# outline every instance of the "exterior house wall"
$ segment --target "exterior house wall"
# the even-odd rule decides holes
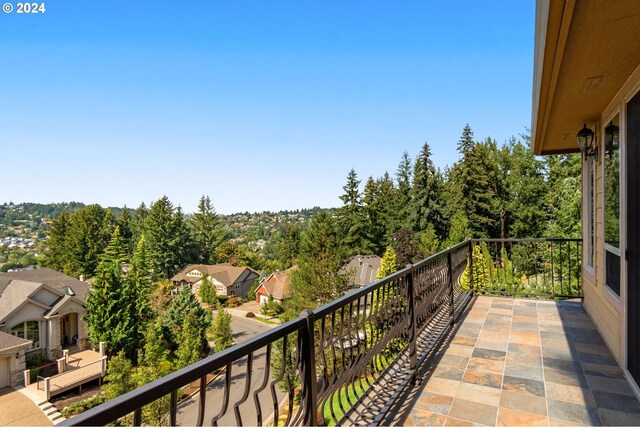
[[[15,387],[23,384],[24,380],[23,372],[26,368],[25,348],[21,348],[17,349],[15,348],[10,350],[0,351],[0,358],[4,358],[8,364],[9,376],[9,386]]]
[[[617,113],[620,118],[620,144],[621,150],[620,179],[621,183],[620,194],[620,212],[621,254],[626,247],[625,225],[626,217],[624,200],[626,188],[625,165],[625,142],[626,134],[625,101],[638,91],[640,84],[640,67],[638,67],[602,113],[595,126],[599,145],[599,154],[595,169],[595,196],[594,200],[595,210],[595,265],[593,270],[583,267],[583,278],[584,306],[620,366],[626,366],[625,343],[625,327],[626,267],[623,256],[621,260],[621,272],[620,297],[612,291],[605,285],[604,212],[605,197],[604,192],[604,149],[603,145],[604,135],[603,129]],[[586,247],[586,242],[589,237],[587,220],[588,199],[586,191],[583,191],[583,233]],[[587,189],[586,182],[583,182],[583,189]],[[583,180],[587,179],[586,173],[583,173]],[[583,162],[583,171],[586,171],[585,165]]]
[[[256,295],[256,301],[257,303],[261,303],[261,299],[260,296],[262,295],[268,298],[268,293],[264,287],[263,286],[259,286],[255,293]]]
[[[247,269],[229,289],[230,291],[234,291],[238,297],[246,298],[248,293],[258,277],[258,275],[251,270]]]

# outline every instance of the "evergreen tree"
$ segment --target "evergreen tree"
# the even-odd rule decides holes
[[[425,143],[415,162],[413,177],[412,195],[413,207],[413,229],[417,232],[425,231],[430,223],[436,231],[438,237],[442,237],[446,235],[446,228],[444,208],[442,201],[442,195],[444,183],[439,171],[437,171],[431,159],[431,151],[429,145]]]
[[[209,197],[203,195],[200,200],[198,206],[198,210],[193,216],[190,221],[196,248],[196,257],[199,263],[206,264],[214,264],[216,261],[216,250],[222,243],[225,239],[225,233],[221,222],[213,206]]]
[[[364,207],[363,207],[365,223],[365,232],[366,246],[372,249],[374,254],[379,255],[384,247],[385,237],[385,220],[382,203],[381,196],[380,182],[375,180],[370,176],[365,185],[363,196]]]
[[[70,215],[63,211],[59,218],[53,221],[51,228],[47,234],[47,248],[40,262],[43,266],[48,267],[66,274],[70,274],[70,269],[68,265],[68,236],[70,225]]]
[[[233,335],[231,325],[232,316],[221,307],[217,311],[216,315],[213,321],[212,329],[212,333],[214,345],[214,350],[217,352],[221,351],[229,347],[233,344]]]
[[[315,308],[344,294],[348,283],[347,276],[339,272],[346,259],[337,227],[330,215],[325,212],[320,212],[312,221],[303,236],[301,244],[301,252],[298,267],[291,275],[291,287],[293,297],[287,302],[289,313],[293,316],[297,315],[300,311],[306,308]]]
[[[117,353],[126,347],[127,336],[120,324],[131,324],[132,320],[125,317],[126,313],[123,309],[124,303],[121,288],[123,283],[122,266],[124,259],[124,253],[118,227],[116,227],[105,253],[99,263],[92,287],[86,299],[87,312],[85,318],[91,340],[95,343],[104,342],[109,353]]]
[[[460,153],[464,154],[473,148],[474,142],[473,138],[474,136],[473,132],[467,123],[464,128],[461,136],[459,140],[457,148]]]
[[[107,374],[105,378],[106,383],[102,387],[108,400],[110,400],[135,389],[137,385],[133,377],[132,378],[133,367],[132,363],[123,352],[119,352],[109,360],[107,368]]]
[[[402,228],[395,235],[394,247],[397,257],[397,261],[400,266],[404,266],[418,260],[419,254],[417,244],[417,239],[415,233],[410,228]]]
[[[100,258],[109,242],[112,231],[113,217],[110,210],[106,210],[94,204],[82,208],[71,215],[66,239],[67,255],[66,269],[65,273],[77,277],[81,275],[92,277],[95,273]]]
[[[398,186],[396,201],[396,205],[394,210],[396,214],[391,229],[392,234],[395,234],[401,228],[410,226],[412,203],[411,192],[412,170],[412,161],[407,151],[405,151],[397,168],[396,175]]]
[[[339,210],[339,221],[338,223],[343,235],[343,243],[348,252],[352,255],[360,253],[370,253],[370,248],[366,247],[365,231],[363,218],[362,197],[359,187],[361,181],[357,179],[357,175],[354,169],[351,169],[347,177],[347,184],[343,187],[344,193],[340,198],[343,202],[343,206]]]
[[[188,312],[184,317],[178,341],[178,348],[176,353],[177,361],[177,368],[180,369],[196,362],[201,359],[203,351],[203,344],[198,327],[198,320],[196,316],[193,312]]]
[[[202,342],[206,342],[205,334],[208,326],[208,322],[206,317],[206,313],[190,290],[188,286],[184,285],[181,289],[180,293],[174,298],[169,309],[165,314],[163,324],[167,333],[168,340],[175,345],[178,344],[182,332],[182,328],[186,317],[191,314],[193,315],[194,324],[198,331]]]
[[[145,236],[148,246],[149,261],[154,270],[155,276],[161,278],[170,278],[189,261],[192,254],[189,231],[186,225],[181,209],[174,209],[167,196],[163,196],[151,206],[144,224]]]
[[[199,288],[198,293],[202,301],[207,304],[213,304],[217,302],[216,295],[216,291],[210,280],[204,274],[201,280],[202,283]]]
[[[395,251],[392,246],[388,246],[381,261],[381,265],[377,272],[376,279],[377,280],[381,279],[391,274],[395,273],[398,269],[397,256]]]
[[[138,242],[144,231],[144,224],[149,211],[144,202],[142,202],[139,207],[135,209],[131,217],[131,226],[132,234],[131,238],[132,242]]]
[[[135,248],[135,241],[133,241],[133,220],[130,212],[126,205],[125,205],[116,223],[120,230],[120,233],[123,245],[125,247],[127,255],[132,255]]]

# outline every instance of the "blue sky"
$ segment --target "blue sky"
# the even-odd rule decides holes
[[[470,124],[477,138],[493,137],[500,143],[530,127],[533,57],[534,1],[347,1],[115,1],[56,1],[48,1],[43,15],[0,14],[0,202],[40,202],[77,201],[112,206],[147,204],[165,194],[187,212],[193,211],[201,194],[209,195],[220,213],[338,206],[348,171],[353,167],[361,179],[394,171],[405,149],[414,157],[425,141],[431,145],[435,164],[442,168],[457,160],[456,144],[465,122]]]

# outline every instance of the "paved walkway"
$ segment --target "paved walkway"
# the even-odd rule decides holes
[[[565,425],[640,425],[640,404],[611,354],[580,303],[485,297],[478,297],[452,340],[428,377],[424,379],[411,410],[404,421],[404,425],[540,425],[544,426]]]
[[[11,388],[8,387],[0,389],[0,425],[5,426],[48,426],[52,425],[51,421],[42,412],[35,403],[21,393]]]

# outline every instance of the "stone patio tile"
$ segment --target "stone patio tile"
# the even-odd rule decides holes
[[[456,399],[468,400],[493,406],[498,406],[500,402],[501,393],[499,388],[490,387],[464,382],[462,382],[459,387]]]
[[[516,323],[514,322],[511,326],[511,330],[514,331],[539,331],[539,327],[537,324],[529,323]]]
[[[475,336],[474,338],[461,336],[456,335],[456,336],[452,341],[451,343],[454,344],[469,346],[475,346],[477,339]]]
[[[504,372],[505,362],[500,360],[495,360],[476,358],[472,357],[469,361],[467,368],[469,370],[473,370],[485,372],[496,373],[501,374]]]
[[[447,419],[445,423],[445,426],[461,427],[474,426],[482,426],[482,424],[475,423],[455,418],[451,417],[447,417]]]
[[[518,364],[529,366],[542,366],[542,359],[539,353],[531,354],[512,352],[507,353],[507,363]]]
[[[600,408],[598,412],[604,425],[621,426],[636,426],[640,424],[640,414],[636,413],[631,413],[612,410],[608,409]]]
[[[543,347],[542,352],[543,357],[548,358],[558,359],[570,361],[580,362],[580,358],[577,351],[570,348],[568,349],[563,349]]]
[[[589,406],[595,406],[595,401],[590,390],[589,389],[570,385],[548,382],[545,384],[546,390],[547,398],[553,400],[565,401],[566,402]]]
[[[457,368],[450,366],[442,365],[438,365],[433,374],[436,378],[443,378],[457,381],[461,380],[464,374],[464,368]]]
[[[579,426],[584,427],[584,425],[579,423],[562,420],[551,418],[549,418],[549,425],[554,427],[557,426]]]
[[[491,426],[495,425],[497,417],[498,407],[470,401],[462,399],[455,399],[448,416],[460,419],[475,423]]]
[[[472,357],[493,360],[497,360],[504,361],[506,357],[505,351],[500,351],[487,349],[477,348],[472,352]]]
[[[549,357],[543,357],[543,363],[544,367],[565,371],[568,371],[578,373],[582,373],[582,368],[579,360],[568,360]]]
[[[612,378],[625,379],[622,370],[617,366],[610,366],[586,363],[582,363],[583,370],[586,375],[597,376],[602,376]]]
[[[468,363],[469,357],[453,354],[444,354],[440,359],[438,363],[441,365],[451,366],[454,367],[464,369]]]
[[[532,345],[510,343],[508,349],[509,352],[517,353],[521,353],[530,355],[534,354],[537,355],[541,355],[541,347]]]
[[[542,338],[541,342],[541,346],[543,350],[548,349],[557,349],[569,351],[576,348],[570,341],[565,340],[561,340],[549,339]]]
[[[535,367],[523,365],[507,363],[505,368],[504,375],[534,380],[543,382],[543,371],[542,367]]]
[[[638,418],[640,421],[640,403],[636,397],[597,390],[593,390],[592,392],[598,408],[609,409],[624,412],[634,413],[638,414]]]
[[[541,341],[538,332],[530,332],[512,331],[509,338],[509,343],[519,344],[539,346],[541,345]]]
[[[426,391],[431,393],[436,394],[454,397],[457,393],[459,386],[460,382],[458,381],[447,379],[435,377],[432,376],[428,381],[424,389]]]
[[[618,366],[616,360],[610,355],[606,355],[596,354],[584,352],[579,352],[579,357],[581,362],[585,363],[589,363],[603,365],[614,366]]]
[[[447,415],[453,402],[454,398],[450,396],[446,396],[432,393],[428,392],[423,392],[413,408],[429,412],[436,414],[443,415]]]
[[[508,342],[509,338],[509,335],[507,334],[500,333],[483,330],[480,334],[478,338],[480,340],[490,340],[500,342]]]
[[[500,406],[502,408],[507,408],[515,410],[522,411],[547,417],[547,410],[546,399],[542,397],[533,396],[529,394],[520,393],[503,390],[501,395]]]
[[[597,354],[605,356],[611,356],[609,349],[605,346],[589,344],[579,343],[575,343],[574,346],[576,350],[580,353],[586,353]]]
[[[494,314],[507,315],[511,316],[513,311],[514,310],[510,307],[506,307],[501,305],[496,307],[494,304],[490,309],[489,312],[490,315]]]
[[[588,388],[588,384],[586,378],[583,374],[572,371],[568,371],[558,370],[546,367],[544,369],[545,381],[558,384],[562,384],[580,387],[584,388]]]
[[[505,375],[503,380],[502,389],[504,390],[529,394],[534,396],[543,397],[545,396],[545,390],[543,382],[529,379],[509,376]]]
[[[501,351],[504,352],[507,350],[508,345],[508,341],[499,341],[487,340],[479,339],[476,343],[476,348]]]
[[[473,347],[472,346],[457,344],[453,344],[452,342],[447,348],[445,354],[452,354],[467,357],[471,356],[471,355],[473,351]]]
[[[585,425],[602,425],[597,410],[593,407],[589,407],[582,405],[554,400],[548,400],[549,417],[551,418],[573,422]]]
[[[615,391],[616,394],[620,394],[627,395],[636,397],[633,391],[625,379],[610,378],[602,376],[593,376],[587,375],[586,377],[589,384],[591,390],[596,391],[604,391],[606,392]],[[640,425],[640,419],[639,422]]]
[[[480,371],[476,371],[467,369],[463,377],[462,381],[465,382],[500,389],[502,382],[502,375],[497,373],[493,373]]]
[[[412,410],[404,424],[406,426],[443,426],[446,420],[446,416],[442,415],[420,410]]]
[[[548,420],[546,416],[539,415],[515,410],[507,408],[501,407],[498,414],[497,425],[500,426],[548,426]]]

